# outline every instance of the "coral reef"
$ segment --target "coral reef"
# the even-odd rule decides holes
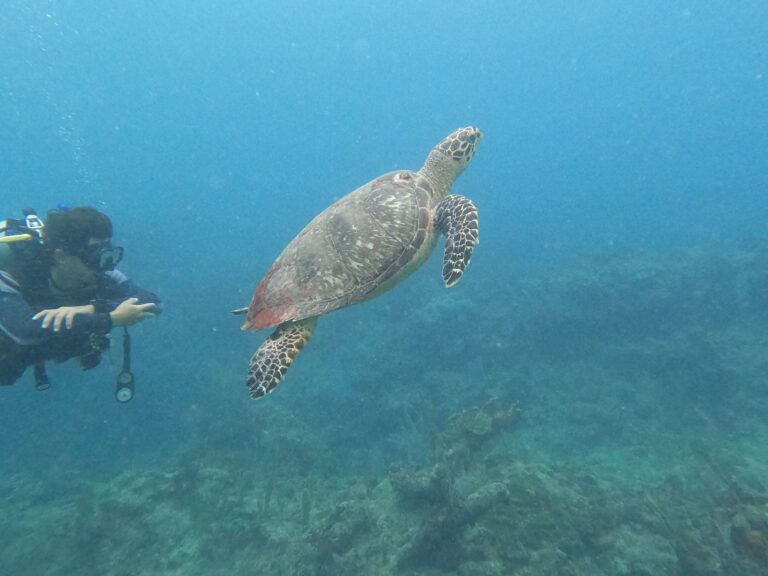
[[[384,300],[377,312],[392,314],[390,323],[362,321],[370,311],[350,311],[352,340],[358,331],[367,336],[346,350],[333,341],[305,361],[279,398],[254,407],[212,392],[211,407],[190,407],[183,420],[185,444],[176,453],[99,477],[66,470],[67,459],[46,477],[22,467],[0,478],[0,573],[64,576],[295,574],[301,576],[339,575],[516,576],[763,576],[768,562],[768,393],[765,376],[768,371],[768,249],[755,242],[748,246],[658,254],[616,253],[585,258],[555,274],[513,283],[471,299],[409,293],[424,304],[411,318]],[[373,334],[381,346],[364,344]]]

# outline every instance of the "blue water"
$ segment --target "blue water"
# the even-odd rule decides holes
[[[349,409],[356,374],[365,373],[371,359],[385,359],[401,324],[442,295],[437,255],[409,282],[378,300],[322,320],[312,345],[272,397],[252,403],[243,382],[248,360],[263,336],[242,332],[229,310],[246,305],[256,284],[285,244],[322,208],[373,177],[396,168],[419,169],[431,147],[459,126],[477,125],[486,133],[474,161],[452,190],[471,197],[480,208],[482,241],[467,276],[451,295],[458,302],[433,329],[444,330],[461,315],[461,304],[482,297],[486,311],[502,305],[493,294],[530,274],[554,274],[583,254],[635,250],[666,254],[677,247],[716,247],[765,235],[768,211],[768,6],[764,1],[473,1],[186,1],[6,0],[0,13],[0,183],[2,216],[15,216],[26,205],[44,211],[59,204],[96,206],[113,218],[116,242],[127,249],[122,271],[163,297],[165,314],[133,329],[137,398],[126,406],[113,401],[113,380],[120,367],[119,332],[109,358],[95,371],[83,374],[73,363],[51,367],[52,389],[37,394],[29,377],[0,393],[1,472],[5,476],[23,473],[108,480],[126,470],[162,469],[213,423],[262,426],[260,412],[280,409],[297,414],[308,435],[331,429],[350,415],[333,412],[336,403]],[[412,455],[389,446],[370,458],[371,475],[384,475],[394,460]],[[406,361],[405,371],[429,364],[434,342],[427,341]],[[470,370],[498,383],[500,375],[469,361]],[[313,378],[322,374],[322,395],[307,397]],[[429,446],[432,423],[412,442]],[[460,317],[462,328],[473,332],[473,318]],[[434,394],[462,403],[435,384]],[[492,321],[509,327],[509,314]],[[491,325],[474,329],[502,333]],[[258,451],[241,457],[258,461]]]

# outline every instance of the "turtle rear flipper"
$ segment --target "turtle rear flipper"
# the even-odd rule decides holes
[[[277,328],[256,351],[251,359],[248,373],[247,384],[254,399],[260,398],[273,390],[283,378],[288,368],[312,336],[317,320],[316,316],[298,321],[281,323]]]
[[[449,195],[437,205],[435,213],[435,221],[438,228],[446,237],[442,273],[446,287],[450,287],[458,282],[471,259],[475,247],[479,241],[479,222],[477,209],[470,199],[459,195]]]

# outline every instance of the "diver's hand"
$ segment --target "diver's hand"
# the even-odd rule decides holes
[[[54,332],[59,332],[63,323],[67,329],[71,328],[75,317],[79,314],[91,314],[95,313],[95,309],[93,305],[84,305],[82,306],[66,306],[54,309],[46,309],[39,312],[33,316],[33,320],[37,320],[42,319],[41,326],[46,329],[52,327]]]
[[[155,316],[153,311],[155,307],[155,303],[137,304],[138,298],[129,298],[118,305],[110,314],[112,320],[113,326],[129,326],[147,318]]]

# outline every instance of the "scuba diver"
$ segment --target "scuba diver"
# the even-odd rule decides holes
[[[160,313],[160,300],[156,295],[136,285],[114,267],[122,260],[123,248],[111,245],[112,223],[106,215],[91,207],[51,210],[44,223],[33,210],[27,209],[22,220],[6,220],[0,223],[0,385],[13,385],[29,367],[33,366],[36,388],[45,389],[50,385],[45,369],[45,361],[61,362],[78,357],[82,370],[88,370],[99,364],[102,353],[110,346],[109,333],[113,327],[126,327]],[[130,341],[126,328],[123,370],[118,377],[117,399],[121,401],[129,401],[133,394],[133,377],[130,371]]]

